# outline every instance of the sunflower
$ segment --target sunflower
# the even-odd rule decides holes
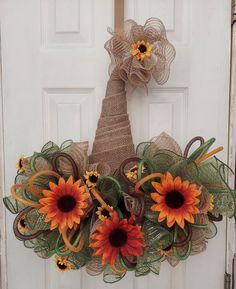
[[[138,167],[139,166],[135,165],[134,166],[130,168],[130,169],[125,172],[126,177],[130,180],[132,181],[136,181],[138,176]],[[144,173],[145,169],[145,168],[143,165],[142,168],[141,172]]]
[[[167,226],[172,227],[175,222],[182,228],[184,228],[185,220],[191,223],[195,223],[194,222],[193,214],[198,214],[199,210],[196,206],[200,200],[196,197],[201,194],[201,190],[197,189],[196,184],[191,184],[187,181],[182,181],[180,177],[178,176],[174,179],[172,175],[168,171],[161,179],[160,183],[158,182],[152,182],[152,185],[158,193],[151,193],[151,198],[158,204],[154,204],[151,208],[152,212],[153,211],[161,212],[159,214],[158,221],[161,222],[167,219]]]
[[[72,269],[72,264],[66,259],[68,258],[64,258],[59,256],[55,256],[55,263],[57,268],[60,272],[64,272],[69,271]]]
[[[24,164],[25,158],[23,154],[21,154],[16,164],[16,168],[19,173],[23,173],[24,171]]]
[[[214,208],[214,198],[213,194],[210,194],[210,201],[208,211],[211,212]]]
[[[28,230],[28,228],[25,220],[26,218],[26,217],[24,214],[20,219],[17,225],[18,226],[18,230],[23,234],[27,232]]]
[[[84,178],[86,183],[89,188],[94,187],[96,187],[96,184],[100,176],[100,174],[96,171],[86,171],[84,175]]]
[[[142,61],[145,57],[149,57],[151,56],[151,52],[152,48],[153,45],[148,42],[145,42],[144,40],[140,40],[135,43],[131,45],[132,49],[131,53],[134,57],[135,55],[140,62],[140,60]]]
[[[39,200],[39,202],[42,206],[39,210],[40,213],[46,214],[45,222],[51,222],[51,226],[50,229],[52,230],[58,227],[60,232],[67,228],[75,227],[80,223],[80,219],[84,214],[84,210],[88,205],[86,200],[90,197],[90,194],[85,192],[87,186],[80,186],[82,180],[78,180],[74,184],[72,176],[66,181],[62,178],[59,179],[58,185],[52,182],[49,183],[50,190],[43,190],[44,197]]]
[[[112,213],[113,207],[112,207],[108,205],[107,205],[111,210],[109,211],[105,208],[101,206],[98,207],[96,213],[97,214],[99,219],[102,221],[106,218],[111,217],[112,215]]]
[[[102,265],[109,263],[114,266],[120,253],[123,256],[129,257],[134,256],[139,256],[143,254],[144,240],[144,234],[141,230],[141,226],[133,225],[134,220],[132,217],[128,220],[123,218],[120,222],[118,215],[116,211],[114,211],[111,218],[104,218],[102,225],[97,227],[95,233],[92,234],[91,239],[90,247],[94,250],[93,256],[102,256]]]

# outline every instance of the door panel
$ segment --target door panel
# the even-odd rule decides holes
[[[59,143],[66,139],[89,140],[91,150],[97,122],[101,109],[101,101],[104,96],[108,74],[109,58],[103,46],[109,36],[105,29],[113,26],[113,1],[107,0],[2,0],[1,5],[1,20],[3,72],[4,139],[6,187],[7,195],[15,175],[15,163],[19,153],[30,155],[49,140]],[[172,66],[169,80],[163,87],[157,87],[153,81],[148,87],[148,95],[144,89],[136,89],[127,99],[135,145],[165,131],[174,137],[183,148],[187,141],[194,136],[201,135],[207,139],[213,136],[217,137],[217,145],[224,145],[225,150],[220,156],[226,160],[227,146],[230,39],[230,1],[212,0],[146,0],[130,0],[125,2],[125,16],[143,24],[148,17],[155,16],[163,20],[168,32],[168,38],[175,45],[177,54]],[[225,248],[225,222],[218,226],[218,236],[209,241],[208,250],[197,256],[193,256],[173,269],[167,262],[163,263],[160,276],[151,274],[136,279],[131,272],[120,282],[111,287],[116,288],[124,288],[147,289],[157,288],[166,289],[196,289],[201,288],[216,289],[223,288]],[[30,250],[14,238],[12,231],[13,216],[6,213],[7,240],[7,277],[8,289],[24,288],[47,289],[61,288],[76,289],[112,288],[103,282],[101,276],[91,277],[86,274],[84,269],[63,274],[56,271],[52,260],[45,261],[39,258]]]

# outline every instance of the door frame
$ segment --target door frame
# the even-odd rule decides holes
[[[231,50],[230,73],[229,98],[229,109],[228,132],[228,157],[227,164],[232,168],[235,173],[235,175],[232,175],[229,179],[230,186],[236,189],[236,81],[235,82],[236,74],[236,0],[232,0],[231,13],[232,18],[231,33]],[[233,274],[232,270],[233,270],[232,266],[234,255],[236,252],[236,228],[235,226],[236,218],[226,220],[226,265],[225,269],[226,273]]]
[[[5,165],[4,155],[4,121],[3,114],[4,116],[3,107],[3,77],[2,70],[3,72],[2,65],[2,42],[1,25],[1,21],[0,23],[0,252],[1,256],[0,263],[0,283],[1,289],[6,289],[7,287],[7,267],[6,244],[6,225],[5,216],[6,212],[2,199],[4,197],[5,185],[4,169]]]

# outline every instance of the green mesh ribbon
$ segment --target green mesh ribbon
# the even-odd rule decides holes
[[[191,255],[197,254],[205,250],[209,239],[213,238],[217,233],[217,227],[215,223],[222,220],[223,216],[230,217],[235,216],[236,193],[228,184],[228,178],[232,172],[230,168],[215,156],[206,157],[215,140],[214,138],[204,142],[201,137],[196,138],[201,141],[201,145],[188,156],[193,140],[187,146],[183,154],[177,143],[165,133],[151,141],[139,144],[136,150],[136,156],[126,160],[113,174],[98,172],[99,177],[91,188],[87,183],[84,175],[99,167],[97,164],[88,164],[87,148],[85,143],[75,143],[71,141],[66,141],[60,146],[50,142],[44,145],[40,152],[36,152],[24,160],[23,170],[17,173],[15,180],[17,199],[12,196],[5,197],[3,201],[7,209],[17,216],[13,226],[16,237],[24,243],[25,247],[30,248],[41,258],[49,258],[56,255],[69,263],[72,269],[79,269],[85,266],[87,273],[93,276],[103,274],[104,282],[113,283],[122,279],[128,271],[134,271],[135,276],[142,276],[151,272],[159,274],[162,261],[167,261],[173,266],[177,265],[179,261],[187,259]],[[81,185],[86,186],[86,192],[90,193],[85,214],[81,219],[81,225],[68,229],[66,235],[72,247],[66,245],[65,237],[57,228],[51,229],[51,221],[45,221],[46,215],[40,212],[40,202],[43,190],[50,190],[49,183],[58,184],[58,175],[68,180],[71,173],[76,181],[81,178]],[[167,217],[159,221],[160,211],[152,210],[155,204],[151,193],[156,192],[152,182],[162,183],[162,176],[166,176],[167,172],[174,178],[179,177],[182,182],[187,181],[189,185],[193,184],[202,193],[197,196],[196,207],[199,211],[193,214],[192,222],[185,220],[184,227],[180,227],[175,220],[174,225],[168,226]],[[111,218],[112,214],[108,211],[107,206],[118,214],[119,221],[124,220],[138,226],[143,234],[144,247],[137,256],[123,254],[120,247],[117,252],[117,258],[114,265],[108,262],[102,264],[102,255],[94,256],[95,249],[91,247],[92,237],[104,223],[105,219]],[[38,204],[35,208],[26,204]],[[50,171],[54,174],[41,173]]]

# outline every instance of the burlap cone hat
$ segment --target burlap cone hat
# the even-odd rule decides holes
[[[112,171],[116,170],[122,161],[135,155],[135,151],[132,136],[129,118],[127,111],[126,85],[128,84],[134,87],[145,87],[153,76],[158,85],[167,82],[169,75],[170,65],[175,56],[175,50],[172,44],[167,40],[165,27],[159,19],[153,18],[149,18],[143,26],[139,25],[134,20],[127,20],[124,24],[124,30],[112,33],[112,38],[104,45],[112,59],[110,78],[107,84],[106,94],[102,104],[102,109],[90,158],[90,163],[106,162],[110,166]]]

